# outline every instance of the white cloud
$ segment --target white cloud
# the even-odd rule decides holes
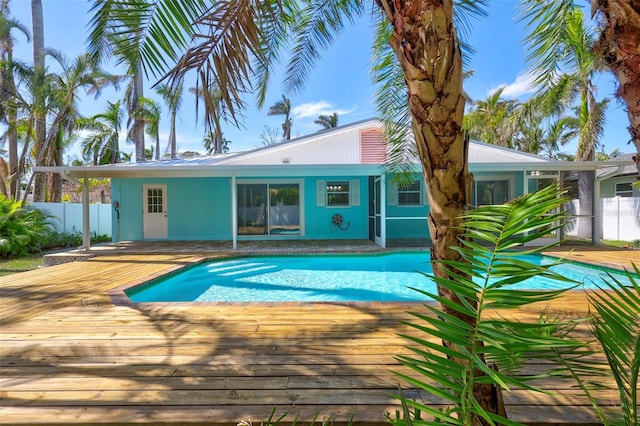
[[[531,74],[520,74],[516,77],[515,81],[509,84],[503,84],[493,89],[489,90],[489,95],[493,94],[497,89],[503,88],[502,96],[505,98],[519,98],[520,96],[529,94],[535,92],[533,84],[534,79]]]
[[[330,103],[326,101],[319,101],[317,102],[307,103],[293,107],[292,110],[292,115],[294,119],[299,119],[311,118],[315,119],[321,115],[330,115],[336,112],[340,116],[348,114],[354,110],[345,110],[336,108]]]

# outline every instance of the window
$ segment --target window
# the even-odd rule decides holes
[[[490,205],[498,205],[506,203],[509,199],[509,180],[488,180],[484,181],[474,181],[473,206]]]
[[[240,183],[237,187],[238,201],[238,235],[301,235],[300,194],[300,187],[298,183],[252,183],[244,184]]]
[[[147,191],[147,207],[148,213],[163,213],[163,198],[162,189],[158,188],[149,188]]]
[[[631,197],[633,196],[633,192],[632,183],[630,182],[621,182],[615,184],[615,190],[616,196],[623,197]]]
[[[398,186],[397,194],[398,196],[398,206],[413,206],[421,204],[421,186],[419,180],[415,180],[407,186]]]
[[[327,206],[349,206],[349,198],[350,188],[349,181],[327,181],[326,189],[327,199]]]

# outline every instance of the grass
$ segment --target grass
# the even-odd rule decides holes
[[[40,268],[44,262],[42,253],[38,253],[16,258],[6,259],[0,260],[0,276],[10,275],[14,273],[23,272]]]

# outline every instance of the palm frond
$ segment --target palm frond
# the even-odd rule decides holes
[[[196,29],[194,25],[197,19],[205,13],[210,2],[205,0],[94,0],[90,12],[92,16],[89,26],[88,50],[96,61],[101,61],[116,50],[127,51],[138,49],[148,71],[155,76],[162,75],[168,67],[178,62],[194,36]]]
[[[290,57],[285,73],[285,86],[289,92],[294,93],[298,91],[304,86],[310,70],[323,51],[332,44],[338,34],[345,29],[346,24],[353,24],[355,18],[363,15],[369,3],[361,0],[338,0],[334,1],[316,0],[307,0],[302,8],[298,11],[291,29],[293,36]]]
[[[556,229],[565,215],[561,210],[566,201],[556,184],[537,192],[527,195],[500,206],[483,206],[464,215],[462,247],[456,248],[461,257],[460,261],[441,261],[448,272],[446,278],[430,276],[440,288],[456,294],[458,301],[422,290],[418,290],[441,304],[440,308],[433,305],[423,305],[427,313],[411,312],[414,319],[405,323],[415,331],[404,335],[413,344],[409,347],[415,355],[398,357],[399,361],[413,370],[418,376],[399,375],[410,384],[431,394],[441,401],[438,405],[452,405],[453,409],[445,410],[401,397],[405,410],[430,414],[435,420],[421,420],[421,424],[470,424],[471,418],[482,418],[494,422],[513,425],[517,423],[481,409],[472,390],[481,384],[491,384],[505,391],[515,388],[542,391],[530,382],[536,378],[567,374],[563,369],[554,369],[534,375],[524,374],[519,368],[525,358],[557,361],[558,354],[577,360],[589,353],[584,344],[568,338],[567,333],[548,332],[570,326],[572,322],[527,323],[504,315],[513,309],[559,297],[579,284],[559,274],[552,269],[556,263],[534,263],[521,259],[522,252],[515,249]],[[535,276],[544,277],[567,283],[563,289],[539,291],[519,289],[518,284]],[[542,249],[529,249],[526,253],[536,253]],[[493,362],[504,368],[490,368]],[[502,313],[497,317],[489,311]]]
[[[593,331],[605,354],[613,377],[617,383],[620,397],[620,409],[624,424],[629,425],[639,424],[638,409],[638,398],[640,366],[640,279],[640,268],[634,264],[635,277],[629,270],[626,274],[630,284],[621,283],[615,276],[609,274],[599,291],[591,294],[590,299],[595,311],[595,315],[593,319]]]

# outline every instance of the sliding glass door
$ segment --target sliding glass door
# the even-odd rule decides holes
[[[300,211],[300,183],[242,183],[237,185],[238,207],[238,235],[301,235]]]

